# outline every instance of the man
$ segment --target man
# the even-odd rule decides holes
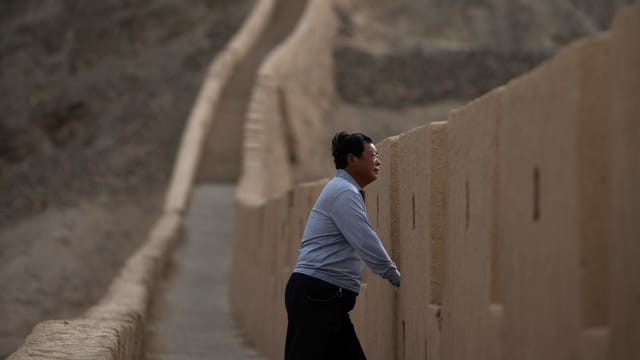
[[[305,228],[297,262],[285,290],[285,303],[288,316],[288,325],[285,349],[285,360],[366,359],[348,314],[354,307],[359,290],[365,262],[372,271],[386,279],[396,287],[400,285],[400,274],[368,220],[365,205],[363,187],[376,180],[381,163],[375,146],[370,138],[363,134],[340,132],[332,139],[332,152],[337,174],[323,189],[310,214]]]

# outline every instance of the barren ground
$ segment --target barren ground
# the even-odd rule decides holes
[[[253,4],[253,0],[192,0],[187,3],[178,0],[38,1],[21,0],[0,2],[0,26],[3,36],[0,42],[0,190],[0,359],[14,351],[37,322],[48,319],[63,319],[78,316],[99,299],[122,264],[144,239],[160,211],[183,126],[194,101],[207,65],[241,24]]]

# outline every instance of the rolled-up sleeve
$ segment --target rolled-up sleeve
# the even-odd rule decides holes
[[[397,270],[396,265],[391,259],[371,224],[368,218],[363,200],[360,194],[353,191],[343,191],[336,197],[331,210],[331,216],[334,222],[349,244],[351,245],[373,272],[383,277],[391,270]]]

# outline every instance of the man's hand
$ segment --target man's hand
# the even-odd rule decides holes
[[[393,286],[398,287],[400,286],[400,282],[401,276],[400,272],[396,269],[394,268],[390,268],[383,276],[383,278],[388,280]]]

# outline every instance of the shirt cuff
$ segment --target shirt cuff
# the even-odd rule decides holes
[[[387,280],[394,286],[399,287],[400,283],[401,276],[400,272],[396,269],[395,268],[391,268],[384,274],[383,278]]]

